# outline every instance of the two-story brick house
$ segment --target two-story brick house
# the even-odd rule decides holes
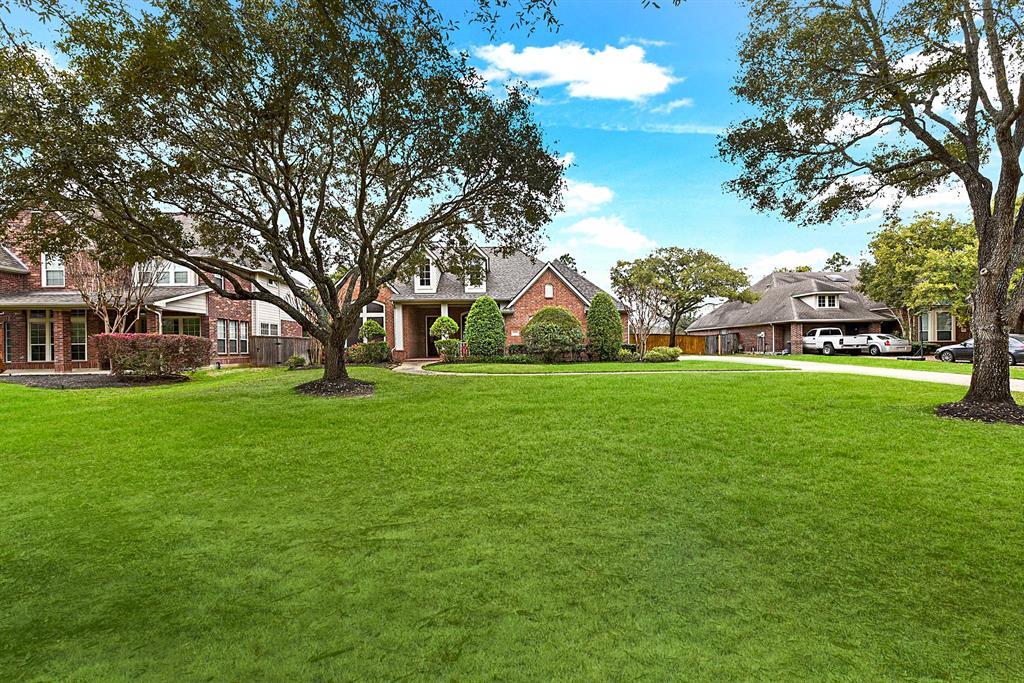
[[[544,262],[518,251],[506,252],[490,247],[474,247],[479,276],[460,277],[452,273],[442,271],[433,257],[422,265],[411,279],[399,281],[381,289],[376,301],[366,306],[360,320],[374,320],[384,327],[396,360],[437,357],[438,353],[427,331],[439,316],[449,316],[458,323],[461,337],[470,308],[475,300],[486,295],[497,301],[505,320],[506,345],[521,344],[521,330],[538,309],[552,305],[562,306],[573,312],[586,330],[586,313],[594,296],[602,290],[581,274],[559,261]],[[350,344],[358,342],[358,330],[354,329],[349,339]],[[617,302],[626,329],[626,310]]]
[[[71,286],[73,279],[61,259],[45,255],[34,257],[16,244],[0,245],[0,352],[8,368],[48,370],[59,372],[100,368],[100,361],[92,338],[103,331],[101,320],[86,307],[81,291]],[[235,301],[219,296],[203,283],[195,272],[173,263],[157,263],[151,272],[143,273],[143,277],[155,281],[145,296],[143,314],[132,326],[136,332],[194,335],[216,340],[217,361],[223,364],[243,364],[249,362],[250,336],[302,336],[301,327],[275,305],[254,301]],[[282,281],[265,264],[253,266],[253,274],[270,287],[278,287],[289,296]]]

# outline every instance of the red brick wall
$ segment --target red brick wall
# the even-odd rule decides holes
[[[55,362],[28,362],[27,317],[26,311],[0,311],[0,323],[10,326],[12,337],[12,362],[6,366],[11,369],[55,369]],[[67,361],[66,366],[75,369],[93,369],[101,367],[94,337],[103,332],[101,320],[87,311],[87,361]],[[66,352],[70,360],[70,336],[68,334]],[[55,323],[61,311],[53,311],[52,315]],[[61,347],[57,342],[55,325],[55,352]],[[2,353],[2,336],[0,336],[0,353]],[[67,310],[63,314],[70,314]]]
[[[211,292],[207,294],[208,318],[208,337],[216,342],[217,336],[217,320],[222,319],[249,323],[249,332],[250,340],[254,333],[251,322],[252,306],[252,301],[234,301]],[[244,354],[217,353],[215,360],[225,364],[247,364],[250,359],[248,353]],[[152,331],[160,331],[155,327]]]
[[[27,275],[7,272],[0,272],[0,294],[7,294],[28,289]]]
[[[537,311],[546,306],[562,306],[568,309],[580,320],[583,327],[584,335],[586,334],[586,324],[585,303],[556,275],[549,268],[541,276],[522,296],[514,305],[514,314],[506,319],[506,344],[518,344],[523,342],[521,336],[512,336],[516,332],[520,332],[529,320]],[[545,284],[553,284],[553,298],[549,299],[544,296]]]
[[[303,337],[303,331],[301,326],[298,322],[282,320],[281,323],[281,331],[280,329],[281,336],[288,337]]]

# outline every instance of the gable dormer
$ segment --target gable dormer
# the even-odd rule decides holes
[[[441,274],[439,269],[436,264],[436,260],[429,252],[426,259],[418,265],[413,276],[413,287],[415,293],[436,293]]]
[[[489,260],[485,252],[474,244],[472,252],[467,259],[469,267],[464,278],[464,288],[467,293],[485,293],[487,290],[487,283],[489,268]]]

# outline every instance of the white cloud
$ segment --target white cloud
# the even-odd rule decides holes
[[[634,45],[618,48],[606,45],[602,50],[592,50],[577,42],[563,42],[550,47],[526,47],[518,51],[513,44],[489,45],[476,48],[473,53],[488,64],[484,72],[500,78],[514,76],[526,79],[535,87],[565,86],[570,97],[636,101],[665,92],[681,79],[672,75],[671,69],[646,60],[644,48]]]
[[[725,132],[725,128],[721,126],[700,124],[647,124],[635,126],[623,125],[601,124],[598,128],[605,131],[622,132],[636,132],[681,135],[719,135]]]
[[[565,191],[563,195],[564,213],[568,215],[576,215],[591,212],[611,201],[614,197],[614,192],[608,187],[585,182],[567,179]]]
[[[574,164],[576,156],[574,152],[568,152],[563,156],[558,158],[558,160],[562,166],[566,168],[570,167]]]
[[[789,249],[772,254],[760,255],[747,264],[745,268],[753,283],[774,271],[780,268],[795,268],[801,266],[809,266],[816,270],[822,270],[825,262],[833,252],[819,247],[803,251]]]
[[[621,36],[618,41],[620,45],[631,44],[640,45],[646,47],[665,47],[671,44],[668,41],[629,36]]]
[[[590,245],[607,249],[619,250],[623,252],[636,252],[655,247],[655,242],[639,232],[625,225],[620,217],[612,216],[586,217],[567,228],[562,232],[570,236],[569,245]]]
[[[666,103],[651,109],[651,113],[668,114],[679,108],[686,107],[692,107],[694,103],[693,98],[680,98]]]

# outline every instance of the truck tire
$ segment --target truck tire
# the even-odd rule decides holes
[[[876,345],[873,345],[869,347],[869,354],[872,356],[877,356],[881,354],[880,348]]]
[[[821,351],[822,354],[826,356],[830,356],[834,355],[835,351],[834,347],[832,343],[825,343]]]

